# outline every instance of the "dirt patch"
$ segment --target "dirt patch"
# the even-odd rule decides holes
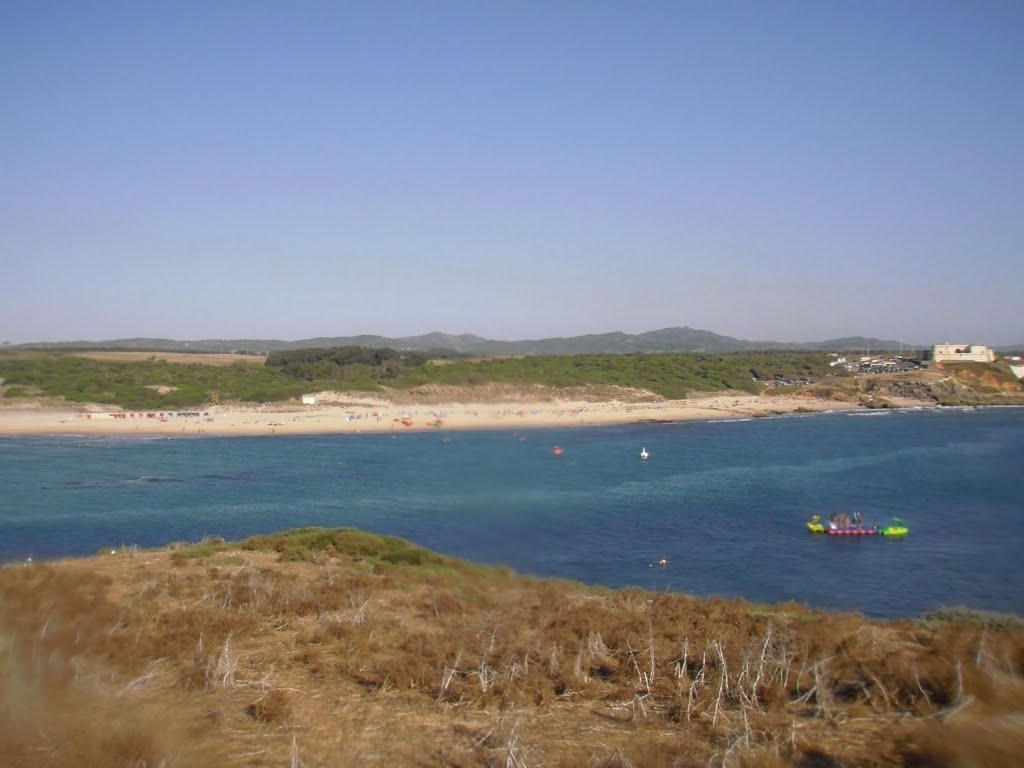
[[[950,405],[995,405],[1024,404],[1024,386],[992,369],[979,366],[968,368],[966,364],[954,370],[928,371],[906,374],[871,375],[850,377],[838,377],[807,387],[804,391],[812,396],[830,400],[865,403],[865,399],[887,399],[894,405],[909,405],[915,403]]]

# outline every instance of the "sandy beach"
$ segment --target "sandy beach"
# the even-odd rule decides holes
[[[194,411],[161,411],[135,412],[97,406],[76,409],[56,407],[11,407],[0,409],[0,435],[92,434],[97,435],[260,435],[378,433],[431,430],[509,429],[590,426],[619,423],[752,418],[795,412],[813,412],[859,408],[855,403],[790,396],[763,396],[728,394],[685,399],[641,402],[568,400],[554,401],[459,402],[407,404],[343,393],[320,393],[315,404],[288,403],[259,406],[217,405]]]

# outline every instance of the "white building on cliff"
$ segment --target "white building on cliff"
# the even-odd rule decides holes
[[[960,345],[959,344],[934,344],[930,352],[923,352],[922,361],[929,365],[947,362],[976,362],[987,363],[994,362],[996,358],[995,352],[984,345]]]

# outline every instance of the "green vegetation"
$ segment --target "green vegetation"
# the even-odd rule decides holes
[[[376,349],[352,346],[323,349],[307,349],[271,353],[264,364],[269,368],[276,369],[289,376],[311,382],[344,382],[349,389],[353,383],[364,385],[397,378],[406,367],[422,366],[429,359],[421,353],[404,353],[388,348]]]
[[[180,563],[189,560],[203,560],[228,549],[233,546],[220,537],[208,537],[197,543],[176,542],[170,545],[171,557],[172,561]]]
[[[979,626],[1019,632],[1024,630],[1024,619],[1011,614],[973,609],[965,606],[954,606],[941,608],[924,615],[918,621],[919,625],[931,629],[936,629],[945,624],[958,624]]]
[[[791,355],[749,354],[697,355],[665,354],[641,355],[586,354],[567,356],[538,356],[453,362],[440,366],[426,366],[405,372],[394,384],[400,388],[429,384],[468,386],[490,383],[563,387],[609,385],[647,389],[666,398],[681,398],[693,391],[716,391],[726,389],[739,389],[753,392],[760,391],[761,385],[753,381],[754,371],[763,370],[792,376],[806,364],[813,369],[812,361],[822,355]]]
[[[767,380],[819,377],[831,372],[825,356],[819,353],[640,354],[589,354],[449,361],[443,364],[429,364],[417,355],[403,355],[390,350],[368,350],[350,347],[337,350],[305,350],[298,353],[275,353],[268,358],[267,365],[328,387],[361,388],[370,383],[404,389],[433,384],[466,387],[494,383],[513,385],[544,385],[558,388],[609,385],[646,389],[668,398],[682,398],[695,391],[709,392],[730,389],[759,393]]]
[[[209,538],[195,544],[180,544],[173,547],[171,553],[172,560],[179,563],[210,558],[229,549],[279,553],[281,562],[318,562],[325,557],[341,557],[373,563],[388,563],[398,565],[452,565],[458,562],[414,545],[398,537],[377,535],[350,528],[305,527],[272,534],[255,536],[233,543],[226,542],[220,537]]]
[[[45,396],[61,397],[75,403],[101,403],[121,406],[128,409],[174,410],[202,405],[213,391],[223,400],[270,402],[296,397],[308,389],[308,385],[273,368],[243,363],[226,366],[199,364],[174,364],[161,360],[117,362],[95,360],[68,354],[39,353],[0,356],[0,378],[12,388],[32,387]]]
[[[95,360],[64,353],[0,354],[0,372],[9,398],[29,388],[45,396],[62,397],[71,402],[91,402],[118,405],[130,409],[167,410],[195,407],[205,402],[211,392],[217,392],[221,401],[270,402],[297,398],[301,393],[324,389],[371,392],[386,387],[404,389],[433,384],[465,387],[495,383],[510,385],[543,385],[557,388],[608,385],[644,389],[667,398],[682,398],[693,392],[708,392],[730,389],[761,393],[765,381],[819,378],[830,372],[825,355],[818,353],[639,354],[596,354],[427,362],[422,354],[353,347],[273,353],[263,366],[241,363],[226,366],[170,363],[162,360],[120,361]]]
[[[438,565],[446,563],[448,559],[393,536],[380,536],[349,528],[328,529],[317,527],[307,527],[274,534],[251,537],[239,543],[239,549],[255,551],[273,551],[279,553],[282,561],[302,561],[315,562],[322,554],[331,557],[346,557],[356,560],[378,561],[394,564],[423,565],[427,564]]]

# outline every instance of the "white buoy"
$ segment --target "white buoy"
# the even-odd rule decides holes
[[[647,460],[649,457],[649,453],[647,452],[645,447],[643,447],[640,453],[640,458],[643,460]]]

